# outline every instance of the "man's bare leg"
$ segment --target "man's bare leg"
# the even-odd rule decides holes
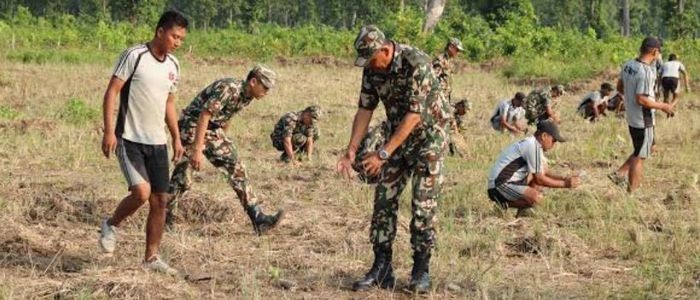
[[[129,195],[122,199],[118,206],[115,210],[111,218],[107,222],[109,225],[118,227],[121,223],[124,220],[131,215],[136,211],[147,201],[148,201],[151,189],[149,183],[145,183],[141,184],[135,185],[130,188],[131,191]]]
[[[154,193],[148,200],[150,205],[146,228],[146,249],[144,261],[148,261],[154,258],[158,253],[164,230],[167,207],[169,197],[167,193]]]
[[[630,164],[629,171],[629,183],[628,192],[631,193],[636,189],[637,189],[641,181],[643,166],[643,159],[635,157]]]

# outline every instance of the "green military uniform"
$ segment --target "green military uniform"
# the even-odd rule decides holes
[[[238,197],[241,204],[253,218],[259,211],[257,199],[250,186],[246,169],[239,159],[237,147],[226,135],[224,129],[231,118],[252,102],[254,98],[246,96],[247,81],[230,78],[217,80],[202,90],[182,112],[178,122],[179,126],[181,142],[185,148],[185,155],[175,166],[170,182],[170,192],[173,196],[168,205],[168,224],[172,224],[172,218],[177,207],[178,201],[185,192],[190,189],[192,184],[190,160],[194,150],[195,135],[200,114],[204,111],[208,111],[211,115],[205,135],[204,148],[203,154],[215,167],[219,169],[227,176],[228,182]],[[272,72],[265,68],[258,66],[250,72]],[[265,84],[265,80],[259,80],[269,88],[275,83]],[[254,222],[255,230],[259,229]],[[273,77],[274,73],[266,75]]]
[[[537,122],[548,119],[551,117],[547,112],[547,107],[554,105],[551,93],[553,89],[563,94],[564,88],[560,85],[552,87],[547,87],[534,90],[526,97],[522,107],[525,109],[525,116],[529,124],[537,123]]]
[[[445,48],[445,51],[435,58],[432,63],[433,72],[440,83],[440,98],[443,102],[442,107],[443,107],[442,118],[445,122],[445,129],[448,134],[448,142],[451,156],[457,152],[450,136],[451,130],[451,123],[454,122],[454,108],[451,97],[452,91],[452,81],[451,77],[452,73],[452,69],[451,58],[448,52],[448,48],[452,46],[456,47],[460,52],[464,50],[460,41],[455,38],[451,38]]]
[[[432,248],[435,242],[435,212],[443,176],[443,151],[446,146],[446,134],[440,123],[443,107],[438,95],[439,83],[431,71],[429,57],[417,49],[404,45],[394,43],[393,59],[388,73],[378,72],[365,68],[363,73],[359,107],[373,111],[380,101],[384,104],[389,127],[388,136],[391,136],[407,113],[420,113],[423,120],[396,151],[391,156],[383,167],[375,193],[375,202],[370,233],[370,241],[376,246],[391,247],[396,234],[398,198],[412,176],[413,194],[413,218],[410,224],[412,249],[417,250],[426,250]]]
[[[285,161],[289,160],[284,148],[284,137],[291,137],[292,147],[295,153],[302,153],[306,151],[306,144],[308,139],[312,138],[314,142],[319,140],[320,136],[318,128],[314,121],[311,125],[307,125],[302,122],[302,114],[307,111],[310,113],[313,119],[318,120],[320,112],[320,109],[316,106],[310,106],[304,110],[297,112],[289,112],[285,114],[279,119],[270,135],[273,147],[283,152],[282,153],[281,159]]]
[[[412,218],[410,223],[411,245],[414,252],[414,267],[411,273],[410,289],[422,292],[429,290],[430,281],[428,271],[431,250],[435,244],[436,209],[440,196],[443,180],[443,154],[447,146],[447,135],[443,118],[445,109],[444,102],[439,95],[440,84],[432,69],[430,57],[417,49],[384,39],[384,35],[373,25],[363,27],[355,41],[355,47],[359,54],[354,65],[363,67],[362,83],[358,108],[374,111],[381,100],[384,105],[388,127],[387,137],[392,136],[406,116],[410,113],[420,114],[421,120],[405,140],[387,159],[382,167],[375,190],[374,205],[370,230],[370,240],[374,246],[375,262],[365,277],[353,284],[353,290],[363,290],[374,284],[389,288],[394,285],[393,268],[391,264],[392,246],[397,230],[397,217],[399,197],[411,178],[412,188]],[[389,43],[393,46],[392,60],[387,70],[374,71],[367,65],[377,49]]]

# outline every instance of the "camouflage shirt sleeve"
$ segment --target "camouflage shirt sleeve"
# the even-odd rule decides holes
[[[207,87],[206,92],[207,98],[203,105],[203,109],[208,111],[213,115],[211,116],[216,116],[220,113],[225,101],[227,100],[226,98],[230,97],[230,93],[227,92],[227,86],[220,81],[218,81]]]
[[[291,137],[297,124],[297,121],[292,114],[287,114],[283,117],[282,130],[282,136],[285,137]]]
[[[312,138],[318,135],[317,132],[317,127],[315,126],[311,126],[307,128],[305,134],[307,137],[311,137]]]
[[[363,72],[361,91],[359,99],[359,107],[370,110],[374,110],[377,106],[379,102],[379,98],[376,89],[373,85],[370,80],[370,76],[369,72],[366,68]]]
[[[413,71],[411,78],[411,90],[409,98],[409,103],[408,112],[421,113],[426,109],[426,101],[431,90],[432,86],[431,78],[433,79],[429,64],[419,64]]]

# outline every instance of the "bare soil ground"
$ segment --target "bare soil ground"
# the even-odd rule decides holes
[[[362,275],[371,265],[371,247],[367,240],[372,204],[372,187],[339,178],[333,173],[337,156],[347,143],[360,85],[361,70],[325,57],[305,65],[280,61],[272,65],[280,73],[279,87],[235,117],[228,134],[236,142],[255,189],[267,209],[286,208],[287,215],[281,226],[266,236],[256,237],[234,194],[218,171],[210,165],[196,175],[194,188],[182,203],[177,227],[163,238],[162,257],[192,276],[187,280],[146,272],[139,268],[144,248],[146,206],[120,227],[117,251],[110,257],[100,253],[97,242],[100,219],[110,214],[127,190],[115,159],[105,160],[98,149],[101,138],[101,97],[110,74],[109,61],[101,65],[26,65],[0,60],[0,195],[0,299],[49,298],[112,298],[361,299],[414,298],[400,289],[408,282],[411,265],[408,226],[410,219],[409,191],[405,191],[401,207],[398,238],[394,246],[399,288],[394,291],[376,289],[358,294],[349,290],[352,281]],[[486,174],[501,148],[518,138],[494,133],[487,122],[498,100],[512,96],[518,89],[528,93],[532,86],[514,86],[497,75],[471,67],[455,76],[455,97],[468,97],[474,106],[467,118],[467,130],[458,137],[464,156],[447,158],[447,179],[439,209],[439,242],[432,264],[433,292],[422,297],[433,299],[514,299],[700,298],[700,207],[698,146],[700,101],[689,95],[682,101],[675,119],[659,115],[657,134],[658,153],[646,163],[642,190],[631,196],[609,182],[605,175],[622,163],[632,150],[625,121],[612,116],[592,125],[575,116],[574,110],[585,89],[565,96],[558,107],[565,119],[561,129],[571,140],[548,154],[552,168],[563,173],[585,170],[587,174],[583,186],[575,190],[546,190],[546,201],[535,218],[518,219],[494,209],[485,194]],[[268,138],[274,124],[285,111],[300,110],[310,104],[322,105],[326,113],[320,125],[322,134],[316,159],[296,168],[279,162]],[[242,60],[206,61],[184,58],[178,108],[183,108],[198,91],[213,80],[224,76],[243,77],[254,63]],[[86,115],[87,121],[79,122],[60,113],[74,97],[86,103],[89,110],[72,113]],[[384,119],[382,109],[376,110],[375,119]]]

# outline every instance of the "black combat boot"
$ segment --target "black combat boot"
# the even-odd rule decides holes
[[[416,251],[413,256],[414,262],[413,268],[411,274],[411,279],[408,287],[412,292],[419,293],[428,293],[430,290],[430,286],[431,284],[429,274],[429,263],[431,255],[430,250],[423,251]]]
[[[251,222],[256,233],[256,234],[260,235],[275,227],[280,221],[283,218],[284,212],[281,208],[275,215],[267,215],[263,213],[259,205],[252,205],[247,208],[246,211],[251,220]]]
[[[374,252],[375,257],[374,262],[370,270],[365,275],[363,278],[353,283],[352,289],[355,291],[363,291],[368,289],[375,285],[377,285],[385,289],[390,289],[394,288],[396,280],[393,272],[392,261],[392,251],[391,247],[387,248],[375,247]]]

